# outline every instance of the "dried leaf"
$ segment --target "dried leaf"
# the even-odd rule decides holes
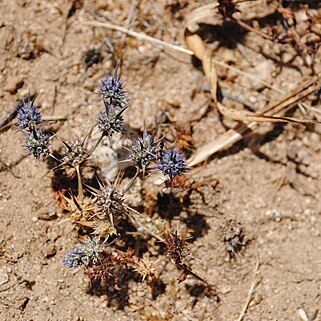
[[[217,75],[215,66],[213,62],[211,54],[205,45],[200,36],[195,34],[191,35],[186,34],[185,39],[187,45],[194,53],[197,58],[202,61],[203,67],[204,72],[208,81],[210,85],[211,91],[211,96],[216,104],[217,98],[216,99],[217,92]]]

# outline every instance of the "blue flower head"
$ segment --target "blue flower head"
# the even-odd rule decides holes
[[[95,265],[99,264],[100,260],[100,253],[103,252],[103,248],[99,243],[99,239],[95,238],[88,238],[83,241],[81,241],[72,249],[67,252],[63,260],[64,265],[70,268],[76,268],[82,265],[88,266]]]
[[[41,155],[45,156],[49,155],[49,146],[50,144],[48,135],[43,133],[40,129],[37,129],[33,128],[30,132],[24,133],[26,137],[26,145],[25,143],[28,153],[28,154],[32,154],[36,159],[39,159]]]
[[[106,136],[110,137],[116,132],[121,132],[123,127],[123,119],[122,114],[127,108],[127,106],[121,109],[115,106],[104,101],[105,105],[105,111],[100,113],[98,117],[98,126],[99,128],[102,132],[104,136]]]
[[[159,160],[158,169],[162,171],[164,175],[169,177],[172,181],[172,178],[178,175],[180,175],[187,171],[188,169],[182,153],[178,152],[173,147],[172,149],[163,151],[161,156]]]
[[[110,100],[110,103],[112,103],[121,107],[126,107],[128,104],[128,98],[125,94],[125,92],[123,89],[123,83],[115,76],[107,75],[105,79],[103,80],[102,81],[100,86],[99,93],[102,94],[104,100]]]
[[[18,110],[18,123],[19,127],[21,130],[27,128],[31,129],[42,122],[42,118],[39,109],[32,104],[23,102],[23,106]]]

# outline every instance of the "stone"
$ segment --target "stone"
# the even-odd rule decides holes
[[[264,60],[256,65],[254,69],[253,69],[248,73],[255,75],[256,79],[263,80],[264,81],[271,84],[272,82],[272,74],[274,69],[273,64],[273,63],[267,60]],[[265,85],[261,82],[257,80],[253,81],[253,89],[259,91],[264,89]]]
[[[42,249],[42,251],[43,255],[47,258],[53,257],[56,253],[56,249],[55,245],[51,244],[47,246]]]
[[[6,83],[4,87],[4,91],[6,91],[10,93],[11,94],[15,94],[18,90],[19,89],[23,86],[24,82],[24,80],[19,76],[12,76],[8,78]]]
[[[9,280],[9,276],[7,270],[8,269],[4,266],[3,266],[1,267],[0,268],[0,286],[7,283]]]

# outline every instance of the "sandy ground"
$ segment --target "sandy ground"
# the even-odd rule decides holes
[[[166,200],[167,194],[158,188],[150,188],[150,182],[142,183],[137,202],[149,216],[162,215],[173,229],[190,230],[190,263],[192,268],[217,289],[218,297],[207,295],[201,282],[190,276],[181,285],[177,282],[180,272],[160,252],[157,243],[140,239],[134,244],[137,255],[143,254],[142,243],[149,246],[153,257],[160,260],[156,268],[162,283],[158,295],[153,295],[146,283],[136,278],[122,278],[121,291],[108,288],[99,292],[90,290],[90,282],[81,269],[69,270],[61,264],[64,254],[77,242],[78,230],[65,216],[52,197],[52,172],[44,162],[25,157],[24,138],[14,125],[3,130],[0,137],[0,320],[9,320],[136,320],[237,320],[252,293],[243,320],[301,320],[297,309],[303,309],[311,320],[321,320],[319,311],[321,304],[321,232],[320,177],[321,171],[320,140],[320,124],[306,125],[290,124],[266,124],[232,147],[215,155],[186,175],[191,182],[197,183],[191,191],[188,203],[179,204],[179,212]],[[159,39],[184,47],[184,22],[188,14],[210,1],[163,0],[159,1],[86,1],[71,11],[72,1],[0,1],[0,97],[0,119],[4,118],[21,98],[29,93],[37,92],[36,104],[46,116],[68,116],[68,120],[49,124],[61,139],[84,137],[95,123],[101,104],[96,93],[103,75],[113,72],[118,57],[122,59],[121,69],[122,79],[131,98],[131,106],[124,119],[133,130],[142,130],[143,118],[150,128],[166,114],[170,119],[162,129],[169,139],[177,142],[182,130],[190,133],[194,142],[190,155],[225,132],[235,122],[221,117],[210,104],[209,87],[198,63],[188,55],[106,29],[85,25],[84,21],[95,20],[125,26]],[[272,42],[237,26],[236,29],[213,28],[206,37],[215,58],[271,83],[287,93],[312,75],[312,68],[318,74],[321,70],[319,49],[312,55],[297,52],[291,45]],[[279,93],[231,70],[218,67],[219,85],[222,91],[233,96],[234,100],[224,97],[223,101],[228,107],[244,108],[235,98],[251,103],[258,110],[281,97]],[[232,223],[236,234],[242,244],[235,258],[229,259],[224,238],[229,231]],[[304,101],[310,106],[319,110],[320,103],[315,94]],[[304,115],[298,108],[292,116],[311,119],[315,116],[309,108]],[[91,65],[86,60],[86,53],[94,49],[99,58]],[[320,10],[316,4],[309,9],[320,16]],[[265,25],[276,23],[269,14]],[[303,13],[298,3],[292,10]],[[261,6],[261,11],[268,10],[267,4]],[[103,155],[103,148],[96,153]]]

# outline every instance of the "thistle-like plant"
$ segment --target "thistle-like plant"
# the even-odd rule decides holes
[[[86,196],[87,197],[78,197],[71,194],[69,197],[62,195],[63,202],[59,205],[65,212],[69,214],[70,218],[75,222],[82,225],[89,225],[83,223],[87,223],[90,219],[96,215],[97,209],[94,198]]]
[[[137,263],[137,267],[135,270],[136,272],[142,276],[142,281],[143,281],[147,278],[155,279],[156,277],[156,267],[157,261],[154,261],[150,259],[149,254],[147,254],[145,253],[142,259],[140,259]]]
[[[99,239],[95,238],[86,238],[84,241],[80,241],[75,247],[67,252],[62,263],[70,268],[76,268],[84,264],[86,267],[99,264],[100,262],[100,256],[103,251],[103,247],[99,244]]]
[[[156,160],[158,156],[159,150],[159,143],[161,139],[155,141],[155,135],[156,137],[157,128],[152,135],[147,133],[146,125],[144,121],[144,126],[143,133],[142,137],[135,140],[132,144],[130,152],[130,159],[136,164],[139,169],[145,170],[149,164],[151,162]]]
[[[95,233],[102,235],[109,235],[116,234],[116,230],[113,224],[117,224],[117,219],[114,223],[114,217],[118,219],[120,215],[126,213],[125,207],[123,203],[123,195],[117,188],[118,182],[118,178],[113,185],[109,184],[100,184],[100,189],[97,189],[90,187],[91,193],[94,195],[96,212],[95,216],[99,221],[99,225],[94,225]]]
[[[123,204],[123,195],[118,191],[116,187],[109,184],[106,184],[101,186],[100,190],[96,193],[97,200],[96,201],[97,206],[99,210],[103,215],[104,216],[109,215],[113,213],[120,213],[125,211]]]
[[[108,136],[110,139],[115,132],[121,132],[123,127],[123,120],[122,113],[129,107],[127,106],[120,108],[105,101],[104,100],[105,107],[105,111],[100,113],[98,117],[98,127],[101,131],[103,136]]]
[[[239,12],[239,11],[236,6],[236,3],[233,1],[235,0],[218,0],[218,9],[219,13],[223,16],[224,19],[228,18],[232,18],[232,15],[237,12]]]
[[[188,169],[182,153],[181,153],[177,151],[173,148],[169,150],[162,151],[162,152],[161,156],[158,161],[159,163],[157,168],[162,171],[165,176],[169,177],[170,181],[171,180],[176,176],[180,175],[186,172]]]
[[[31,99],[29,94],[28,103],[22,100],[22,107],[18,111],[18,124],[19,128],[24,135],[26,139],[25,146],[29,155],[33,155],[37,160],[42,156],[46,156],[50,155],[49,148],[50,143],[48,135],[42,132],[38,125],[42,123],[42,119],[41,114],[38,108],[33,105],[34,104],[35,96]]]
[[[33,105],[34,101],[33,99],[31,102],[27,103],[23,101],[23,105],[18,111],[18,121],[19,129],[22,130],[26,128],[27,128],[31,131],[33,129],[42,122],[42,120],[41,113],[37,107]]]
[[[128,106],[128,98],[125,93],[123,89],[123,84],[120,80],[115,74],[115,76],[107,75],[105,79],[103,80],[102,80],[99,91],[103,98],[103,100],[109,101],[109,103],[113,103],[123,108]]]
[[[134,256],[134,250],[129,248],[126,252],[123,252],[118,250],[112,251],[108,253],[104,253],[99,265],[91,265],[85,272],[89,276],[91,280],[100,282],[102,281],[106,284],[115,288],[116,289],[120,290],[119,285],[119,277],[129,264],[133,262]]]
[[[63,142],[65,148],[61,155],[62,157],[62,162],[60,166],[66,166],[66,165],[71,167],[75,170],[77,174],[78,184],[78,196],[80,200],[84,197],[82,184],[81,171],[80,167],[86,162],[90,154],[85,147],[85,141],[75,140],[71,142]]]
[[[103,238],[105,243],[109,238],[109,237],[113,235],[117,235],[117,231],[113,224],[114,223],[107,220],[102,220],[96,219],[90,222],[83,222],[82,225],[87,226],[93,229],[92,235],[96,235],[100,238]]]
[[[26,141],[25,145],[29,154],[34,156],[37,160],[38,159],[43,155],[44,156],[48,156],[49,154],[49,147],[50,143],[48,135],[43,133],[40,129],[33,128],[30,132],[24,132],[25,138],[26,136]]]
[[[76,171],[78,182],[78,195],[66,197],[62,191],[62,206],[72,220],[83,227],[82,231],[91,235],[78,243],[75,247],[68,251],[63,260],[64,265],[70,268],[85,266],[85,273],[93,280],[102,281],[118,289],[118,279],[125,269],[136,265],[136,271],[151,284],[156,281],[156,263],[149,260],[147,256],[140,260],[133,255],[133,251],[129,248],[125,251],[113,250],[111,244],[119,239],[124,228],[119,223],[119,218],[124,218],[124,222],[128,219],[138,232],[145,231],[167,246],[166,256],[184,272],[179,279],[180,283],[190,274],[200,280],[206,282],[196,274],[190,268],[184,261],[187,244],[186,240],[179,236],[177,232],[172,233],[168,231],[163,221],[157,218],[146,217],[124,202],[125,195],[137,178],[140,173],[150,169],[151,174],[156,170],[161,171],[173,184],[173,179],[187,171],[187,166],[182,154],[173,148],[164,151],[160,143],[162,138],[156,139],[157,129],[151,134],[147,133],[145,121],[142,136],[133,140],[129,153],[130,161],[136,164],[136,174],[125,188],[120,192],[117,188],[122,177],[118,176],[114,184],[101,183],[99,189],[86,185],[87,189],[92,195],[85,195],[83,188],[83,174],[82,167],[105,136],[111,140],[114,133],[122,133],[124,124],[123,113],[128,107],[128,99],[123,88],[123,83],[116,76],[108,76],[102,81],[99,89],[105,109],[98,116],[98,128],[101,132],[101,136],[91,149],[87,150],[86,140],[75,140],[71,142],[63,142],[64,148],[57,157],[49,153],[49,137],[40,130],[39,125],[42,121],[40,111],[33,105],[34,100],[24,103],[18,114],[19,129],[26,135],[26,146],[29,153],[38,159],[42,155],[49,155],[61,163],[56,168],[65,168],[68,178],[73,177]],[[111,237],[112,239],[108,249],[104,245]],[[69,176],[67,170],[71,171]]]
[[[85,162],[88,157],[88,152],[84,146],[84,142],[77,139],[76,140],[68,142],[63,142],[64,146],[64,149],[61,154],[63,163],[68,165],[72,167],[75,167],[80,165]]]
[[[184,256],[183,253],[187,246],[187,243],[185,239],[183,239],[176,231],[168,234],[165,239],[165,243],[167,248],[166,254],[172,261],[175,265],[180,265],[182,262]]]

